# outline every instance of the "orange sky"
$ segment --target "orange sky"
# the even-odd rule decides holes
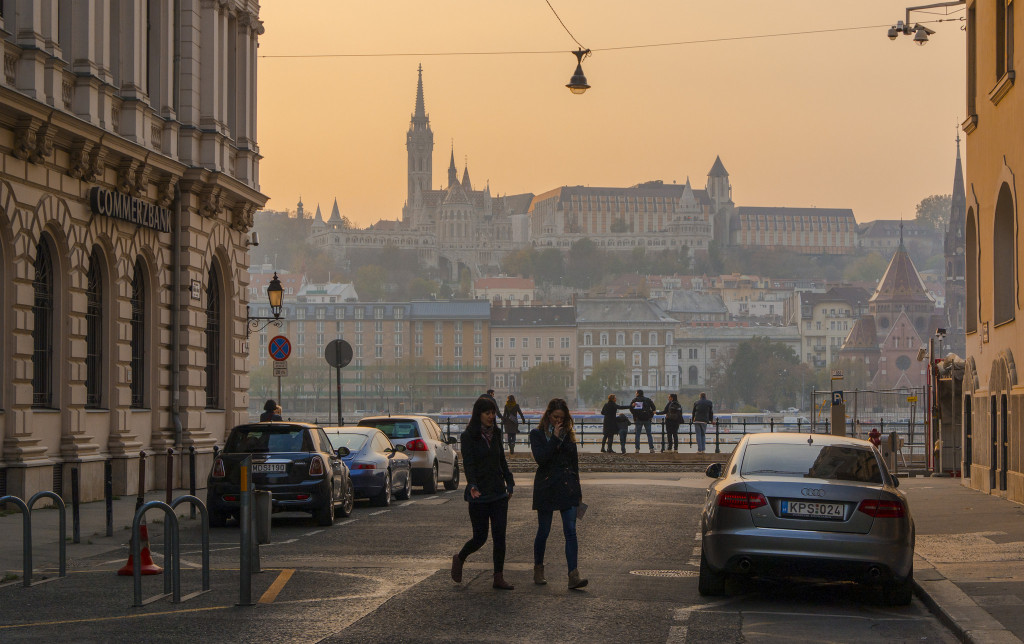
[[[264,0],[260,14],[267,30],[260,40],[259,55],[416,53],[410,56],[325,58],[259,58],[258,110],[262,192],[270,198],[267,209],[294,209],[300,195],[310,212],[320,203],[326,218],[335,197],[343,213],[359,225],[399,218],[406,193],[405,135],[414,106],[417,65],[423,64],[426,107],[434,134],[434,186],[445,182],[452,140],[460,176],[467,156],[474,188],[490,182],[492,194],[540,193],[562,185],[625,186],[652,179],[683,182],[689,177],[700,188],[717,154],[730,172],[736,205],[850,207],[860,222],[881,218],[913,218],[915,205],[927,195],[950,192],[955,151],[955,125],[964,119],[965,38],[959,21],[929,25],[938,32],[921,48],[904,36],[890,43],[885,27],[845,32],[614,51],[601,48],[872,25],[888,25],[903,17],[906,4],[889,0],[714,0],[550,0],[575,37],[595,52],[583,65],[592,89],[579,97],[564,88],[575,67],[574,44],[543,0],[388,0],[381,2],[338,0]],[[555,54],[430,56],[432,52],[551,51]],[[940,17],[914,14],[918,21]]]

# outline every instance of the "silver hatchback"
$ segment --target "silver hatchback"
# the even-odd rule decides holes
[[[443,482],[445,489],[454,490],[459,487],[460,481],[458,439],[454,437],[448,439],[434,420],[427,416],[419,415],[385,415],[365,417],[358,422],[358,426],[379,428],[396,445],[403,445],[411,462],[412,470],[412,484],[423,487],[426,492],[431,493],[436,492],[439,482]]]
[[[830,435],[777,433],[746,435],[737,446],[727,463],[708,466],[706,474],[716,480],[709,485],[701,523],[702,543],[698,591],[704,595],[723,595],[728,575],[803,577],[836,580],[855,580],[880,585],[885,603],[906,605],[911,599],[915,537],[914,524],[905,495],[897,489],[898,479],[888,472],[878,452],[867,441]]]

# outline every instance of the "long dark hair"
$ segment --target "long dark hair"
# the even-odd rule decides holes
[[[496,415],[498,411],[496,405],[493,400],[482,396],[476,400],[473,407],[471,417],[465,430],[478,434],[482,431],[481,415],[486,411],[493,410]]]
[[[574,422],[565,400],[560,398],[555,398],[550,401],[538,424],[538,428],[545,432],[550,423],[550,418],[551,413],[557,410],[563,411],[565,416],[564,424],[567,430],[567,436],[571,442],[576,443],[576,436],[574,430]]]

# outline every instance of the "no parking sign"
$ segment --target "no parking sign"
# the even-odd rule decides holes
[[[284,361],[289,357],[291,349],[290,341],[284,336],[278,335],[271,339],[268,346],[268,354],[276,361]]]

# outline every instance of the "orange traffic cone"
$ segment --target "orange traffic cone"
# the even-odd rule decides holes
[[[156,575],[162,573],[163,569],[154,563],[151,556],[149,544],[148,532],[144,517],[140,527],[139,533],[141,545],[140,558],[142,575]],[[134,563],[132,554],[130,551],[128,560],[125,566],[118,570],[118,576],[133,576],[134,572]]]

